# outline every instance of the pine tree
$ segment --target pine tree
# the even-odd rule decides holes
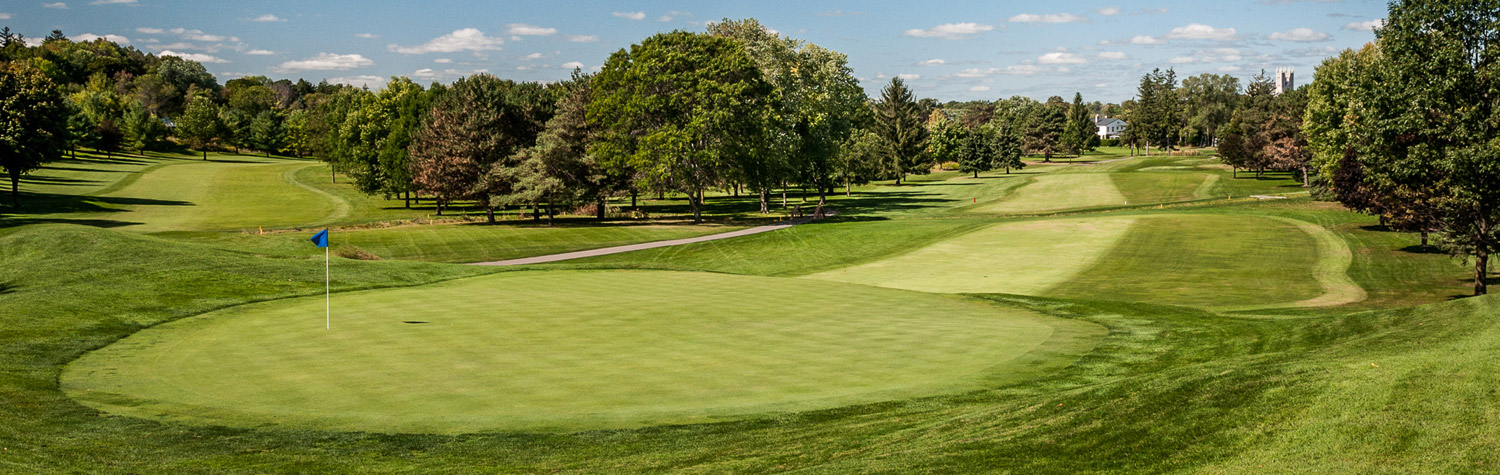
[[[881,98],[875,105],[875,131],[884,141],[888,173],[894,176],[898,185],[905,174],[924,173],[931,168],[925,152],[929,135],[924,123],[925,116],[920,105],[913,99],[913,95],[900,78],[892,78],[890,83],[883,89]]]

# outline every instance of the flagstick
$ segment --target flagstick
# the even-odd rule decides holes
[[[326,314],[325,319],[325,330],[331,330],[331,298],[329,264],[329,251],[327,247],[325,247],[325,310]]]

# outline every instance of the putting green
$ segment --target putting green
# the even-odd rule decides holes
[[[1005,293],[1037,295],[1072,278],[1111,250],[1136,220],[1130,217],[1039,220],[991,226],[887,259],[806,276],[807,278],[940,293]]]
[[[327,193],[296,181],[293,176],[297,170],[316,165],[312,162],[271,161],[246,157],[243,161],[189,162],[162,167],[145,173],[130,185],[102,196],[144,200],[125,211],[106,215],[107,219],[135,223],[122,228],[137,231],[155,232],[161,231],[226,230],[313,225],[337,219],[349,211],[347,203]]]
[[[324,331],[322,296],[239,306],[149,328],[73,362],[63,374],[63,390],[85,404],[120,415],[234,426],[269,426],[329,430],[442,433],[502,430],[576,430],[709,421],[971,390],[1040,375],[1072,363],[1105,334],[1100,326],[951,297],[828,282],[721,274],[649,271],[510,272],[419,287],[351,292],[333,296],[333,329]]]
[[[1021,187],[999,201],[973,209],[976,213],[1026,214],[1101,206],[1116,206],[1126,204],[1127,199],[1117,188],[1110,175],[1105,173],[1053,173],[1035,177],[1033,182]]]

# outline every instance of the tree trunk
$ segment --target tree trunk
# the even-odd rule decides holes
[[[596,219],[602,221],[606,218],[606,211],[607,203],[606,198],[601,196],[598,200],[596,206]]]
[[[411,208],[411,196],[409,190],[404,193],[404,206],[407,210]]]
[[[1489,254],[1480,246],[1475,255],[1475,272],[1474,295],[1476,296],[1487,295],[1487,290],[1486,279],[1488,275],[1488,268]]]
[[[769,214],[769,196],[770,190],[767,186],[760,189],[759,195],[760,213],[763,214]]]
[[[11,170],[9,174],[12,187],[12,196],[13,208],[18,209],[20,208],[19,199],[19,179],[20,173],[16,170]]]
[[[533,222],[539,222],[540,220],[541,212],[539,203],[533,203]]]
[[[694,198],[697,197],[701,197],[701,190],[695,193],[691,191],[689,193],[689,199],[692,210],[695,225],[702,222],[701,215],[701,204],[700,202],[701,198]]]
[[[1421,241],[1421,246],[1424,250],[1428,248],[1429,240],[1429,232],[1424,229],[1420,231]]]
[[[807,193],[806,189],[805,184],[799,186],[800,197],[801,203],[807,203]]]
[[[490,205],[487,199],[485,208],[487,221],[489,224],[493,224],[496,222],[495,218],[494,209],[492,205]]]
[[[788,204],[787,191],[785,185],[783,184],[781,191],[782,203],[783,209],[788,208]]]
[[[438,216],[442,216],[443,204],[444,200],[441,197],[437,199],[435,204],[436,214]]]
[[[1310,183],[1308,174],[1307,169],[1305,165],[1301,166],[1301,170],[1303,181],[1303,187],[1305,188],[1310,187]]]
[[[330,171],[331,183],[337,184],[336,183],[336,172],[333,167],[331,163],[330,165]]]
[[[206,149],[204,150],[202,150],[202,158],[205,162],[207,159],[207,153]]]
[[[976,179],[979,177],[979,173],[977,170],[973,172],[973,178],[977,178]]]
[[[552,201],[550,199],[546,207],[547,215],[548,219],[547,220],[549,228],[554,225],[555,209]]]
[[[852,180],[847,178],[846,179],[846,197],[851,197],[852,195]]]
[[[636,190],[632,188],[631,193],[631,208],[636,210],[637,206],[637,198],[638,194]]]

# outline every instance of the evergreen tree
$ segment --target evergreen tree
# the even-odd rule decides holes
[[[1066,123],[1062,138],[1065,148],[1072,153],[1080,156],[1091,147],[1091,138],[1096,137],[1097,128],[1094,124],[1088,106],[1084,104],[1080,93],[1075,93],[1075,97],[1068,110]]]
[[[928,139],[928,131],[924,124],[925,116],[922,109],[913,98],[913,95],[900,78],[891,78],[890,82],[882,91],[880,100],[876,103],[874,111],[874,131],[884,140],[887,173],[894,176],[898,185],[905,174],[924,174],[930,170],[930,161],[925,152]]]

